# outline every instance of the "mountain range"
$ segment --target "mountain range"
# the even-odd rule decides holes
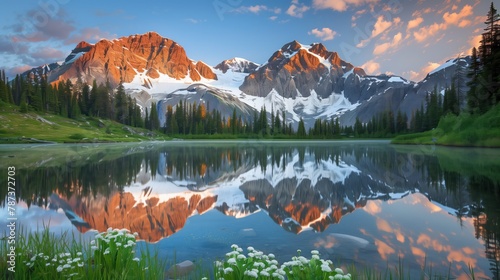
[[[103,39],[95,44],[80,42],[63,62],[51,63],[26,71],[24,75],[47,75],[49,83],[57,83],[68,79],[75,83],[78,79],[90,84],[95,80],[99,83],[107,83],[116,87],[122,81],[128,94],[136,98],[141,107],[157,101],[160,123],[164,124],[167,105],[175,106],[181,100],[188,103],[205,103],[210,110],[216,109],[226,116],[231,116],[234,109],[245,119],[251,120],[254,111],[265,107],[267,112],[285,112],[287,121],[295,126],[302,118],[307,126],[311,126],[316,119],[329,119],[339,117],[341,125],[353,125],[357,117],[365,123],[378,114],[388,110],[405,112],[410,120],[415,110],[425,103],[426,94],[435,90],[442,93],[463,70],[469,65],[470,57],[463,57],[450,60],[428,74],[422,81],[414,82],[396,75],[367,75],[363,69],[343,60],[337,52],[330,51],[321,43],[305,45],[295,41],[286,44],[271,55],[267,62],[259,64],[240,58],[227,59],[213,67],[203,62],[190,59],[181,45],[154,32],[139,35],[133,35],[112,40]]]

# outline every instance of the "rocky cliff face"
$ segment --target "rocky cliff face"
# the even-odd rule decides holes
[[[319,97],[327,97],[334,92],[338,92],[341,87],[339,83],[343,75],[348,72],[354,70],[360,75],[365,75],[364,71],[340,59],[339,55],[335,52],[330,52],[321,44],[303,45],[296,41],[293,41],[285,45],[271,56],[267,63],[246,77],[243,83],[240,87],[240,90],[251,95],[265,97],[274,89],[285,98],[295,98],[299,95],[305,97],[310,96],[312,89],[316,92]]]
[[[139,234],[139,238],[151,242],[156,242],[175,233],[183,228],[188,218],[196,213],[203,213],[212,208],[214,204],[217,200],[216,196],[203,197],[198,194],[192,194],[189,198],[181,197],[173,197],[165,201],[161,201],[156,197],[146,198],[144,202],[138,202],[131,193],[116,193],[107,198],[101,196],[79,200],[71,200],[67,203],[75,213],[85,221],[90,228],[103,232],[110,227],[115,228],[126,228]],[[147,190],[143,193],[147,194]]]
[[[207,65],[201,62],[195,63],[189,59],[183,47],[172,40],[165,38],[154,32],[150,32],[142,35],[134,35],[113,40],[102,40],[94,45],[83,42],[77,45],[61,67],[50,72],[49,77],[50,83],[69,79],[74,80],[80,77],[84,82],[91,83],[95,79],[100,83],[105,83],[108,79],[112,86],[116,86],[121,81],[127,83],[132,81],[137,74],[143,74],[147,77],[154,79],[159,78],[162,74],[177,80],[188,78],[193,82],[198,81],[202,78],[216,80],[217,76]]]
[[[220,63],[213,68],[220,70],[224,73],[228,71],[230,71],[240,73],[250,73],[256,70],[259,66],[258,64],[242,58],[234,58],[226,60],[225,60]]]

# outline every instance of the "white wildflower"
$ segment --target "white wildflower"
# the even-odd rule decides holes
[[[231,265],[235,265],[237,262],[235,258],[231,258],[227,260],[227,263]]]
[[[252,246],[250,246],[246,249],[251,252],[255,250]]]
[[[61,272],[63,269],[63,267],[62,266],[58,266],[57,268],[57,272]]]
[[[344,274],[343,270],[340,268],[336,268],[335,271],[337,274]]]
[[[254,270],[250,271],[248,270],[244,272],[244,275],[246,275],[250,277],[256,278],[257,280],[258,276],[257,272],[253,271]]]
[[[268,254],[269,258],[274,259],[275,257],[275,255],[271,253],[272,254]]]
[[[304,264],[308,263],[308,259],[302,256],[300,256],[299,258],[298,256],[298,260],[303,264]]]
[[[141,260],[137,257],[133,258],[133,261],[139,262]]]
[[[323,264],[322,266],[321,264],[321,268],[323,272],[330,272],[332,271],[330,267],[326,264]]]
[[[343,279],[343,275],[339,274],[337,274],[334,276],[334,280],[338,280],[336,279],[341,280]]]
[[[272,273],[272,277],[275,278],[280,279],[278,280],[283,280],[285,279],[281,274],[274,272],[276,273]]]
[[[224,269],[224,274],[229,274],[233,272],[233,269],[230,267],[228,267]]]
[[[263,270],[264,271],[260,271],[260,275],[264,276],[265,277],[269,277],[270,275],[267,271]]]
[[[312,250],[311,253],[313,255],[319,255],[319,251],[317,250]]]

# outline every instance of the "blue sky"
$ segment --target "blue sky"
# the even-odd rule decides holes
[[[154,31],[181,44],[191,59],[203,61],[213,66],[223,60],[238,56],[263,64],[275,51],[288,42],[296,40],[304,44],[321,42],[331,51],[337,51],[342,59],[362,67],[370,74],[385,73],[399,75],[418,82],[425,74],[446,60],[462,54],[468,54],[473,46],[477,46],[491,1],[474,0],[453,0],[437,1],[415,0],[263,0],[250,1],[242,0],[145,1],[46,0],[28,1],[4,0],[0,14],[0,66],[10,76],[32,67],[63,60],[81,40],[94,43],[103,38],[111,39]]]

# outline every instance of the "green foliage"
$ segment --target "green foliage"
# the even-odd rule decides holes
[[[484,114],[491,108],[500,102],[500,37],[497,35],[500,34],[500,16],[492,3],[486,17],[485,25],[486,25],[485,31],[482,35],[481,45],[478,51],[474,47],[472,53],[472,63],[471,63],[468,76],[470,78],[467,104],[471,113],[480,114]]]
[[[451,114],[447,115],[441,119],[436,129],[426,132],[399,136],[393,139],[393,143],[402,144],[434,144],[458,146],[496,147],[500,147],[500,103],[482,115],[463,113],[457,116]]]
[[[15,273],[10,273],[5,269],[4,279],[45,279],[49,280],[66,279],[162,279],[164,264],[152,254],[145,254],[138,258],[134,251],[136,244],[136,237],[127,230],[108,229],[106,233],[99,233],[88,243],[68,236],[66,232],[59,236],[49,232],[48,226],[40,232],[28,233],[23,232],[18,240],[16,248],[16,264]],[[1,251],[4,256],[7,248],[3,245]],[[5,266],[4,261],[0,266]]]

